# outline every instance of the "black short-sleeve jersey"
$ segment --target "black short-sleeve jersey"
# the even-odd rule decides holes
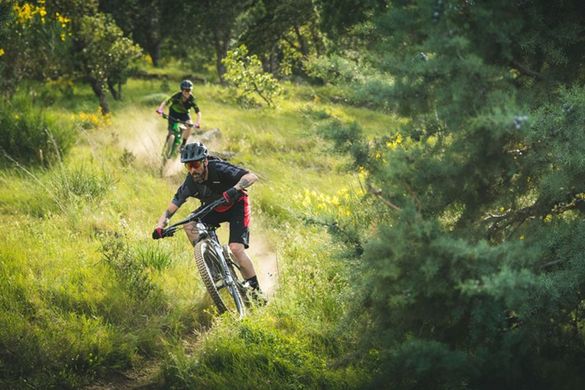
[[[178,189],[172,201],[172,203],[179,207],[186,201],[188,197],[194,197],[200,200],[204,205],[221,197],[223,192],[237,184],[241,177],[248,173],[249,171],[217,158],[210,156],[208,160],[208,175],[207,180],[199,183],[195,182],[191,175],[187,174],[184,182]]]

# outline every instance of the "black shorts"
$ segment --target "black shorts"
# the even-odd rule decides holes
[[[229,222],[229,243],[242,243],[246,249],[249,247],[249,234],[250,208],[248,196],[242,196],[229,210],[222,212],[218,212],[214,210],[201,219],[203,223],[213,225],[218,225],[223,222]]]
[[[172,132],[172,127],[175,122],[173,119],[185,122],[190,121],[191,119],[190,115],[187,113],[180,113],[173,110],[169,110],[168,121],[168,130]]]

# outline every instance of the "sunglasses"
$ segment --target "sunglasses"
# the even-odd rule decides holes
[[[197,160],[195,161],[186,162],[185,164],[185,168],[189,170],[192,168],[196,169],[200,168],[203,164],[203,161],[205,160]]]
[[[193,90],[189,89],[182,89],[182,91],[190,92]]]

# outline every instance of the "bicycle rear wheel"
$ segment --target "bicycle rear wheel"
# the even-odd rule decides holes
[[[219,256],[209,239],[205,239],[197,243],[194,251],[197,268],[201,276],[205,286],[220,314],[227,311],[241,319],[245,314],[245,306],[243,300],[236,282],[236,276],[230,268],[223,269]],[[226,279],[228,271],[231,275],[232,283],[228,286]]]

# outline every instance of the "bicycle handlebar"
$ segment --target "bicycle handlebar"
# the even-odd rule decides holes
[[[188,127],[197,127],[192,123],[191,123],[177,119],[173,117],[168,115],[168,114],[163,113],[161,114],[164,119],[170,119],[170,120],[184,125]]]
[[[222,197],[209,203],[196,211],[192,213],[184,219],[162,230],[162,238],[167,237],[173,236],[176,231],[181,226],[185,224],[201,218],[209,213],[213,209],[218,206],[226,204],[228,202]]]

